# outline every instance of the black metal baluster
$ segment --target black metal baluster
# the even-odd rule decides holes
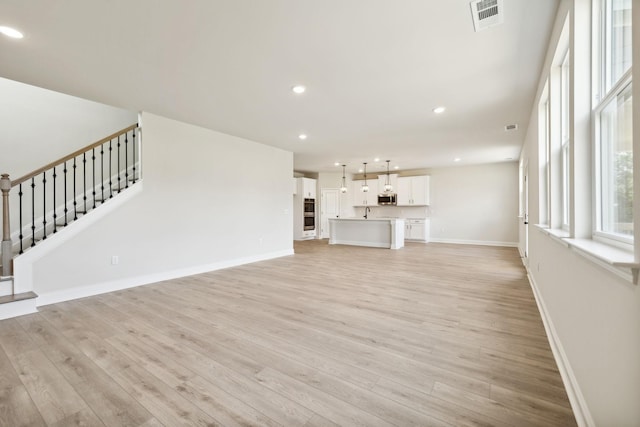
[[[68,202],[67,193],[67,175],[68,171],[67,167],[67,163],[65,160],[64,165],[64,170],[63,168],[64,177],[64,226],[68,226],[68,215],[67,200]]]
[[[110,140],[109,143],[109,183],[110,195],[109,199],[113,197],[113,191],[112,172],[112,154],[113,150],[112,145],[112,140]]]
[[[101,184],[101,196],[102,202],[103,204],[105,200],[104,193],[105,186],[104,185],[104,143],[103,145],[102,143],[100,152],[101,158],[100,157],[101,171],[101,180],[100,178]]]
[[[31,201],[32,209],[31,227],[32,231],[32,242],[31,247],[35,247],[35,192],[35,178],[32,178],[31,181],[32,197]]]
[[[56,172],[56,168],[54,165],[53,170],[53,222],[53,233],[57,233],[57,217],[56,210],[57,206],[56,203],[56,179],[57,175]]]
[[[19,228],[20,250],[20,254],[24,253],[23,248],[23,241],[24,237],[23,232],[23,198],[22,200],[23,193],[22,188],[22,184],[23,183],[19,184],[19,194],[18,192],[19,198]]]
[[[128,175],[128,133],[125,133],[125,188],[128,188],[129,184]]]
[[[92,189],[93,201],[93,207],[95,210],[96,206],[96,186],[95,165],[95,158],[96,160],[95,153],[95,148],[93,148],[92,151],[92,175],[93,179],[92,183],[93,183]]]
[[[86,153],[87,152],[83,153],[83,201],[84,209],[83,213],[85,213],[85,215],[87,211],[87,207],[86,184]]]
[[[46,172],[43,172],[43,177],[42,181],[43,185],[43,239],[41,240],[45,240],[47,237],[46,224],[47,224],[46,217],[47,212],[46,209],[46,181],[47,183],[46,176]]]
[[[77,196],[76,180],[77,164],[76,159],[74,156],[73,165],[73,201],[74,217],[74,221],[77,220]]]
[[[117,151],[117,172],[118,192],[122,191],[121,190],[121,182],[120,171],[121,173],[120,164],[120,146],[121,148],[120,136],[118,136]]]
[[[135,185],[136,179],[136,150],[137,146],[136,143],[136,132],[135,134],[136,128],[134,128],[133,131],[132,135],[133,139],[133,151],[132,149],[133,157],[133,169],[132,167],[133,173],[133,182]]]

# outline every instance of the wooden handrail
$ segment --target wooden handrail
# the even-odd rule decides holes
[[[87,146],[76,151],[64,157],[35,170],[28,174],[15,180],[11,180],[11,186],[14,187],[60,164],[88,151],[109,141],[138,127],[137,123],[132,125]]]

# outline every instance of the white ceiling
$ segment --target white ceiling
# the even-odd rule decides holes
[[[531,109],[558,0],[504,0],[504,24],[475,34],[468,0],[92,0],[3,0],[0,4],[0,24],[16,27],[26,35],[21,41],[0,37],[0,76],[134,111],[143,110],[293,151],[296,171],[335,171],[334,161],[347,163],[349,173],[378,157],[404,169],[446,166],[459,156],[463,165],[518,159]],[[302,83],[309,89],[302,95],[294,95],[289,88]],[[519,123],[518,131],[504,132],[505,124]],[[442,104],[448,109],[438,116],[431,110]],[[298,140],[299,133],[309,134],[305,142]]]

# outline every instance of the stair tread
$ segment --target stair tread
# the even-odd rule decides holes
[[[33,292],[26,292],[24,293],[4,296],[0,297],[0,304],[4,304],[14,302],[31,299],[35,298],[39,295]]]

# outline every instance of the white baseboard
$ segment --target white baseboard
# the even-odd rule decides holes
[[[584,397],[581,391],[552,320],[547,310],[546,306],[535,281],[531,274],[527,270],[527,274],[547,334],[550,346],[559,370],[578,425],[580,427],[595,427],[595,423],[591,415]]]
[[[36,305],[42,306],[75,299],[111,292],[154,283],[208,272],[255,262],[277,258],[285,256],[294,255],[293,249],[286,250],[246,257],[210,264],[196,266],[164,272],[129,278],[82,287],[44,293],[39,293]]]
[[[442,243],[457,244],[474,245],[491,246],[514,247],[518,247],[518,242],[489,241],[479,240],[472,240],[452,239],[434,238],[430,238],[428,242],[435,243]]]
[[[30,299],[22,300],[4,304],[0,304],[0,320],[16,317],[29,314],[36,313],[37,311],[35,297]]]

